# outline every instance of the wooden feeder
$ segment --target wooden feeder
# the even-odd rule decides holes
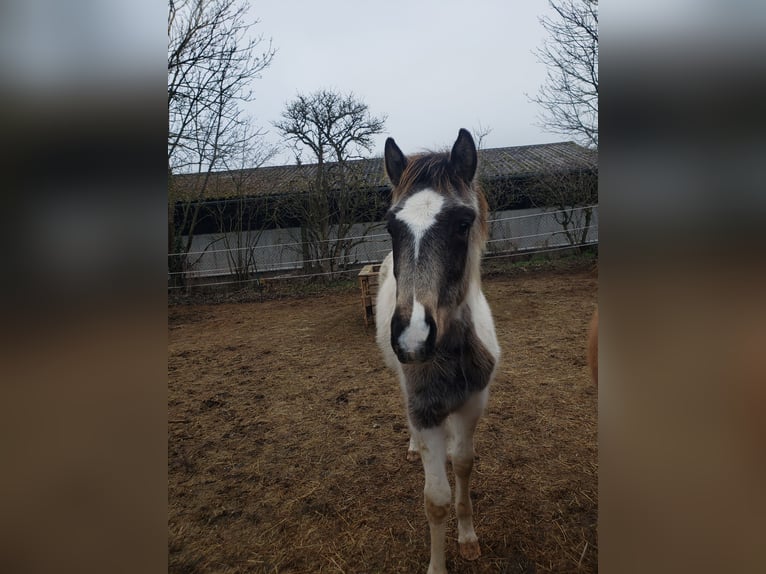
[[[376,298],[378,290],[378,279],[381,264],[371,264],[363,267],[358,275],[360,285],[365,324],[367,326],[374,323]]]

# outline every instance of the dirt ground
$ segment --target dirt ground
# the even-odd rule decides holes
[[[406,461],[407,427],[397,381],[385,368],[375,344],[373,327],[365,328],[358,291],[323,296],[237,304],[173,306],[169,308],[169,572],[425,573],[428,563],[428,529],[422,502],[423,475],[420,463]],[[483,284],[495,318],[503,359],[491,391],[489,407],[475,435],[477,458],[471,488],[476,524],[483,554],[479,560],[469,563],[458,556],[454,510],[448,526],[447,565],[451,573],[597,572],[597,391],[589,381],[585,358],[586,329],[597,298],[597,276],[592,268],[567,273],[537,272],[485,279]]]

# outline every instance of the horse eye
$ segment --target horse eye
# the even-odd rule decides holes
[[[458,224],[458,230],[461,235],[466,235],[469,231],[471,227],[471,222],[467,221],[463,221]]]

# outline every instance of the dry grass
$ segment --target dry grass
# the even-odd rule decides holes
[[[397,383],[384,366],[375,345],[373,329],[365,330],[358,293],[336,293],[327,296],[240,304],[179,306],[169,309],[169,559],[171,572],[337,572],[352,573],[425,572],[428,561],[428,533],[422,505],[422,468],[405,460],[408,436]],[[492,388],[489,410],[480,423],[476,439],[477,460],[471,491],[483,556],[474,563],[458,557],[454,513],[450,521],[447,563],[450,572],[595,572],[597,568],[597,501],[596,391],[588,381],[585,353],[586,330],[596,299],[597,279],[590,269],[563,273],[535,272],[510,278],[495,277],[484,281],[505,358]]]

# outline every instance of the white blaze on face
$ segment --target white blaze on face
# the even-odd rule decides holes
[[[435,222],[437,216],[443,207],[444,201],[443,196],[430,189],[425,189],[414,194],[406,200],[401,210],[396,213],[396,218],[407,225],[414,238],[414,255],[416,262],[418,258],[420,242],[427,231]]]
[[[425,310],[422,304],[417,301],[413,295],[413,304],[412,313],[409,324],[404,330],[399,337],[398,342],[402,350],[409,353],[414,353],[424,344],[428,337],[430,330],[429,326],[425,320]]]

